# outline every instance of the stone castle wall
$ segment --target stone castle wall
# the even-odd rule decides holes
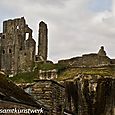
[[[22,18],[18,18],[11,20],[12,19],[3,22],[3,31],[4,32],[0,33],[0,60],[1,70],[5,72],[5,73],[9,75],[10,74],[16,74],[20,72],[31,71],[35,60],[36,43],[32,36],[32,29],[29,28],[25,21],[24,17],[20,17]],[[41,22],[39,26],[39,41],[38,46],[39,46],[38,58],[40,62],[42,58],[44,62],[47,58],[47,41],[48,43],[47,36],[47,25],[43,22]]]
[[[110,62],[113,62],[110,58],[103,54],[105,54],[105,51],[102,49],[101,48],[97,54],[95,53],[82,55],[81,57],[77,57],[65,60],[62,60],[58,61],[58,63],[66,66],[70,66],[81,67],[91,67],[100,66],[113,64]]]
[[[3,22],[3,33],[1,33],[1,51],[1,70],[5,71],[8,74],[15,74],[23,70],[30,68],[32,65],[35,53],[35,42],[33,38],[32,37],[32,31],[27,25],[25,21],[24,17],[20,18],[19,18],[12,20],[8,20]],[[28,33],[28,38],[27,36]],[[26,64],[26,68],[25,66]]]

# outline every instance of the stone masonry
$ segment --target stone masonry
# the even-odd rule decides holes
[[[3,31],[4,32],[0,33],[0,63],[1,67],[0,67],[2,71],[3,71],[8,75],[12,74],[14,75],[20,72],[31,71],[35,60],[35,53],[36,43],[32,36],[32,29],[29,28],[25,21],[24,17],[20,17],[22,18],[18,18],[11,20],[12,19],[3,22]],[[39,44],[38,42],[39,50],[38,55],[40,62],[42,58],[44,62],[47,58],[47,25],[43,22],[42,21],[39,25]]]
[[[65,100],[64,98],[65,92],[64,94],[65,87],[61,85],[55,81],[51,80],[47,80],[43,79],[45,80],[36,80],[35,83],[31,84],[25,84],[26,86],[25,88],[23,87],[24,90],[31,95],[32,95],[33,98],[43,105],[49,108],[50,108],[51,115],[63,115],[65,103],[64,100]],[[17,85],[21,86],[23,85],[19,84]]]
[[[38,55],[42,57],[44,59],[42,60],[47,60],[47,46],[48,42],[47,35],[48,31],[47,26],[42,20],[39,24],[39,39],[38,43],[39,41],[38,50]]]
[[[55,69],[51,70],[46,70],[48,71],[44,70],[46,71],[42,70],[39,70],[39,77],[38,75],[39,79],[43,80],[41,79],[44,79],[51,80],[56,79],[58,75],[57,74],[57,70]]]
[[[69,59],[63,60],[59,60],[58,63],[64,65],[68,67],[74,67],[72,66],[77,67],[91,67],[102,66],[107,65],[114,64],[114,60],[110,59],[107,55],[106,57],[106,51],[105,53],[104,48],[102,45],[100,49],[98,52],[98,53],[85,54],[80,57],[77,57]]]

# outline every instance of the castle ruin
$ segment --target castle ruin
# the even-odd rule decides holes
[[[18,73],[22,72],[33,73],[26,71],[30,71],[35,68],[34,63],[39,66],[38,62],[48,62],[48,65],[45,65],[46,68],[37,68],[37,77],[33,75],[34,78],[32,83],[22,82],[24,75],[22,78],[20,84],[14,85],[9,81],[5,80],[5,75],[0,74],[0,97],[2,108],[6,104],[8,108],[10,107],[20,107],[24,109],[25,105],[35,107],[35,105],[38,107],[42,107],[46,110],[42,115],[115,115],[115,92],[114,94],[115,88],[115,59],[111,59],[107,56],[103,46],[102,45],[98,53],[85,54],[80,57],[76,57],[69,59],[63,60],[59,60],[57,65],[47,60],[47,48],[48,40],[47,35],[48,31],[47,26],[43,21],[39,23],[38,46],[38,52],[36,56],[36,43],[32,36],[32,29],[29,28],[23,16],[22,18],[18,18],[13,20],[8,20],[3,22],[3,31],[0,35],[0,69],[8,75],[14,75]],[[22,87],[27,94],[22,91]],[[17,87],[17,85],[21,87],[21,89]],[[10,101],[11,105],[7,102]],[[24,106],[19,104],[25,104]],[[51,66],[50,68],[47,66]],[[34,98],[34,100],[31,99]],[[18,76],[13,76],[16,77]]]
[[[39,43],[38,48],[38,55],[41,56],[42,56],[43,60],[47,60],[47,45],[48,47],[47,43],[48,45],[47,33],[48,31],[47,26],[42,20],[39,24],[39,38],[38,45]]]
[[[42,20],[39,25],[39,34],[38,51],[37,56],[35,56],[36,52],[36,43],[32,36],[32,29],[27,25],[25,20],[24,17],[20,17],[22,18],[19,18],[11,20],[12,19],[3,22],[3,31],[4,32],[0,33],[0,60],[1,70],[5,72],[5,73],[9,75],[10,74],[14,74],[12,75],[22,72],[27,71],[31,71],[35,61],[43,61],[47,60],[47,41],[48,43],[47,36],[47,26]]]

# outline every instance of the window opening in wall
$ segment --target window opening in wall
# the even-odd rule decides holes
[[[22,49],[22,45],[20,48],[20,52]]]
[[[5,35],[3,35],[2,38],[5,39]]]
[[[16,27],[18,31],[19,27],[19,26]]]
[[[3,50],[2,53],[5,54],[5,50]]]
[[[9,49],[9,53],[12,53],[11,49]]]
[[[38,61],[38,57],[35,57],[35,61]]]
[[[29,33],[26,33],[26,41],[29,37]]]

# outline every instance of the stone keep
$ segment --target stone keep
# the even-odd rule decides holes
[[[28,26],[25,21],[24,17],[23,17],[12,20],[8,20],[3,22],[3,33],[0,33],[0,60],[1,70],[8,74],[17,74],[19,72],[26,71],[30,71],[33,63],[34,61],[35,52],[35,48],[36,44],[33,38],[32,37],[32,31]]]
[[[36,61],[46,61],[47,59],[47,51],[48,39],[47,35],[48,31],[47,26],[42,20],[39,24],[39,28],[38,43],[38,55],[35,55],[35,54],[36,43],[32,36],[32,29],[29,28],[25,21],[24,17],[20,17],[22,18],[18,18],[11,20],[7,20],[3,22],[3,31],[4,32],[0,33],[0,69],[6,73],[7,75],[12,74],[14,74],[13,75],[18,73],[27,71],[31,71],[34,63]]]

